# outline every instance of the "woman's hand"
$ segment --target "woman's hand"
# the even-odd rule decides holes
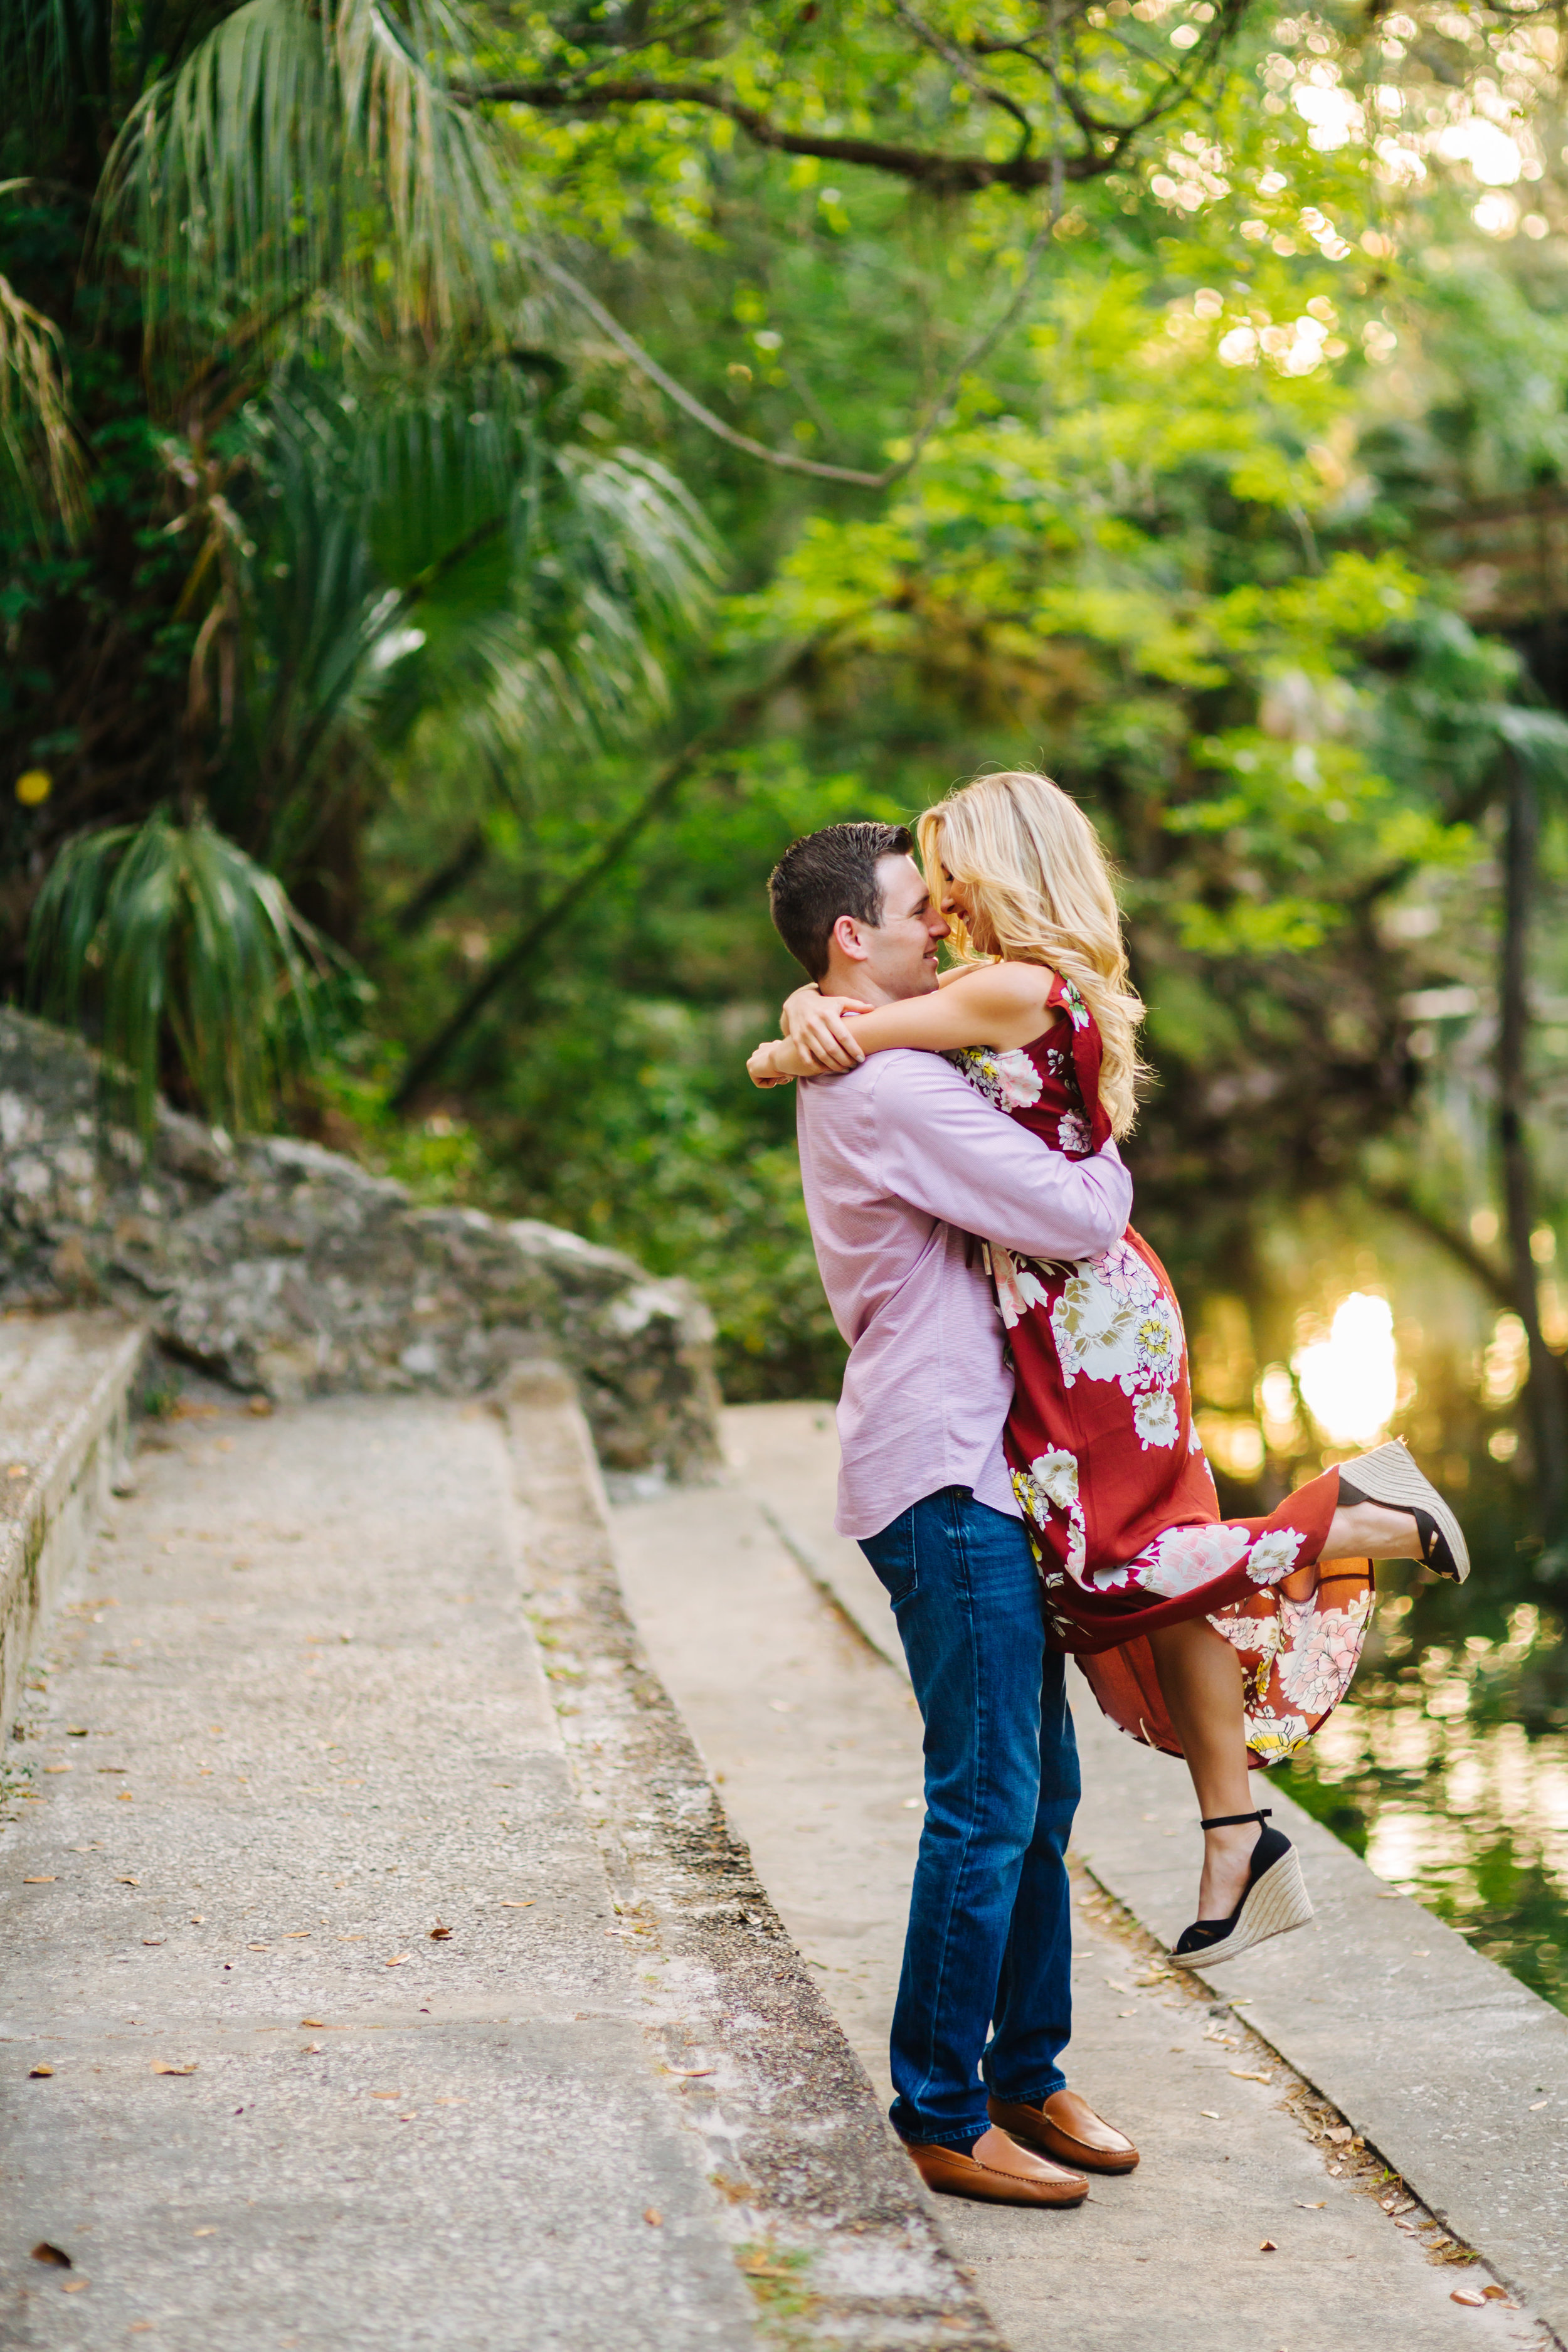
[[[819,1075],[817,1066],[807,1055],[798,1040],[787,1039],[769,1041],[758,1046],[748,1059],[747,1069],[754,1086],[766,1087],[787,1083],[795,1078]]]
[[[844,1072],[866,1059],[863,1052],[852,1036],[851,1020],[875,1009],[868,1002],[850,997],[825,997],[813,983],[793,992],[783,1008],[781,1022],[785,1040],[798,1050],[808,1066],[802,1071],[787,1070],[780,1075],[811,1075],[827,1071]]]

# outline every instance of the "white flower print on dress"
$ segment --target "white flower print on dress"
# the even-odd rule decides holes
[[[1087,1155],[1090,1148],[1090,1133],[1085,1119],[1077,1112],[1070,1109],[1060,1114],[1058,1124],[1058,1148],[1065,1153],[1081,1156]]]
[[[1371,1612],[1372,1596],[1369,1591],[1342,1610],[1320,1610],[1312,1601],[1296,1604],[1282,1599],[1281,1608],[1285,1622],[1278,1670],[1281,1694],[1293,1706],[1320,1717],[1336,1706],[1348,1687],[1360,1656],[1364,1629]]]
[[[1139,1396],[1133,1402],[1133,1424],[1144,1452],[1152,1445],[1163,1448],[1175,1446],[1179,1434],[1179,1423],[1173,1395],[1168,1389],[1159,1389]]]
[[[1169,1528],[1142,1556],[1141,1581],[1151,1591],[1164,1598],[1176,1598],[1222,1576],[1247,1553],[1249,1539],[1246,1529],[1217,1522]]]
[[[1028,1054],[1022,1049],[1010,1049],[992,1055],[1005,1103],[1008,1108],[1028,1108],[1038,1102],[1042,1090],[1042,1081],[1038,1071]]]
[[[1060,1509],[1069,1510],[1079,1498],[1079,1471],[1076,1457],[1064,1449],[1056,1449],[1035,1458],[1030,1466],[1031,1474],[1048,1498]]]
[[[1079,1496],[1078,1463],[1074,1455],[1061,1448],[1036,1457],[1028,1473],[1012,1472],[1012,1482],[1020,1505],[1042,1529],[1047,1527],[1052,1506],[1068,1519],[1068,1542],[1065,1565],[1068,1574],[1079,1579],[1084,1567],[1087,1547],[1086,1521]]]
[[[1077,1377],[1118,1381],[1128,1397],[1147,1385],[1170,1386],[1178,1376],[1182,1356],[1181,1328],[1176,1311],[1151,1268],[1124,1240],[1097,1258],[1079,1265],[1053,1306],[1051,1320],[1065,1386],[1070,1389]]]
[[[1031,1270],[1027,1263],[1015,1258],[1002,1244],[993,1242],[986,1244],[999,1308],[1005,1328],[1014,1328],[1031,1307],[1048,1305],[1048,1293],[1037,1275]]]
[[[1079,991],[1071,982],[1063,979],[1061,982],[1061,1001],[1063,1007],[1068,1013],[1074,1030],[1082,1030],[1089,1025],[1090,1014]]]
[[[1303,1534],[1289,1528],[1267,1531],[1253,1542],[1248,1560],[1248,1574],[1257,1584],[1268,1586],[1279,1581],[1292,1568],[1306,1538]]]
[[[1275,1715],[1259,1711],[1247,1715],[1246,1735],[1247,1747],[1266,1761],[1279,1760],[1291,1754],[1309,1736],[1310,1727],[1304,1716],[1291,1714]]]
[[[1220,1611],[1210,1615],[1207,1622],[1240,1652],[1268,1651],[1271,1654],[1279,1646],[1277,1621],[1268,1617],[1252,1617],[1233,1609]]]

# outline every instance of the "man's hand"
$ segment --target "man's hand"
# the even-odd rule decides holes
[[[825,997],[813,983],[794,992],[782,1009],[781,1021],[784,1039],[806,1056],[808,1067],[790,1070],[789,1075],[803,1076],[847,1071],[865,1059],[864,1053],[853,1038],[850,1024],[855,1016],[876,1009],[868,1002],[849,997]]]

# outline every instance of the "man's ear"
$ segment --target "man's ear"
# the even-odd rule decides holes
[[[842,915],[837,919],[830,936],[830,949],[837,949],[847,961],[858,961],[868,960],[868,951],[861,937],[860,927],[856,917]]]

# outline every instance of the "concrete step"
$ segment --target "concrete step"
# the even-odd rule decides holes
[[[238,1401],[145,1427],[133,1492],[116,1498],[35,1653],[17,1788],[0,1824],[0,2343],[39,2352],[109,2352],[144,2333],[169,2352],[373,2352],[414,2344],[446,2352],[1000,2352],[999,2339],[943,2244],[911,2168],[889,2140],[868,2085],[793,1947],[620,1606],[591,1443],[564,1374],[532,1368],[500,1408],[427,1396],[326,1400],[257,1419]]]
[[[47,1317],[8,1316],[0,1321],[0,1739],[8,1733],[30,1652],[65,1579],[78,1565],[126,1455],[131,1391],[146,1349],[146,1335],[114,1314],[71,1313]]]

